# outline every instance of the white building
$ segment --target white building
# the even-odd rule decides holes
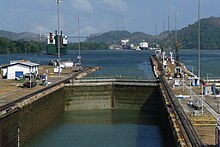
[[[25,60],[14,60],[16,61],[11,61],[10,64],[6,65],[0,67],[1,69],[2,76],[7,79],[15,79],[16,77],[20,78],[19,77],[25,76],[25,74],[31,73],[37,75],[38,73],[38,68],[39,64],[35,63]]]

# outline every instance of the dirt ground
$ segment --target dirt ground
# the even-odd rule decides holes
[[[27,95],[44,88],[46,87],[42,85],[42,81],[38,80],[36,80],[36,86],[31,88],[25,88],[23,87],[23,83],[27,82],[27,81],[23,79],[21,80],[14,80],[0,79],[0,107],[4,105],[20,98]],[[54,67],[52,66],[41,66],[37,69],[39,69],[39,75],[43,75],[45,72],[48,76],[48,80],[49,84],[52,84],[61,80],[63,80],[74,75],[76,75],[80,73],[80,72],[79,72],[74,71],[74,68],[67,68],[63,69],[61,73],[54,73]],[[85,68],[85,70],[81,72],[84,73],[88,72],[88,68]]]

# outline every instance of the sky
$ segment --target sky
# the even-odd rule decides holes
[[[178,12],[176,21],[177,29],[180,29],[189,25],[197,21],[198,17],[198,0],[64,0],[59,4],[60,16],[60,31],[61,29],[65,35],[75,35],[78,29],[78,24],[77,17],[80,16],[79,25],[81,34],[85,34],[102,33],[119,29],[127,30],[130,32],[135,32],[140,31],[145,33],[154,35],[163,32],[164,28],[168,29],[168,17],[169,15],[170,30],[174,30],[175,23],[174,12]],[[54,31],[57,27],[58,6],[55,0],[7,0],[1,1],[0,8],[0,30],[3,30],[17,32],[36,32],[48,33],[48,31]],[[216,17],[220,17],[220,0],[201,0],[201,18],[207,18],[212,16]]]

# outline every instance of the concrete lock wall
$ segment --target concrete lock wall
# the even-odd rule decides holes
[[[57,116],[64,112],[64,101],[65,101],[63,96],[64,92],[63,88],[62,88],[39,99],[30,104],[26,105],[18,110],[18,121],[19,127],[20,133],[19,131],[20,144],[22,144],[27,140],[38,132],[42,130],[45,126],[52,122]]]
[[[18,129],[18,115],[17,111],[12,112],[11,114],[11,112],[6,115],[7,116],[2,116],[0,120],[0,146],[3,147],[13,147],[18,146],[18,133],[17,135]]]
[[[118,85],[110,84],[111,85],[81,86],[71,86],[65,87],[65,98],[66,96],[65,109],[68,110],[78,110],[99,109],[120,109],[141,110],[139,109],[145,110],[143,109],[154,110],[159,108],[154,106],[158,104],[158,100],[160,97],[157,87],[137,86]]]
[[[112,107],[112,85],[103,85],[101,86],[71,86],[65,87],[65,110],[78,110],[97,109],[111,109]]]
[[[116,109],[124,109],[137,110],[141,110],[154,111],[158,109],[158,100],[160,97],[157,87],[147,86],[135,86],[129,85],[131,86],[118,85],[114,85],[113,95],[114,107]]]

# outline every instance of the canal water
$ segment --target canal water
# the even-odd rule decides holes
[[[146,113],[142,114],[136,111],[115,111],[105,110],[99,111],[81,111],[71,112],[73,111],[66,112],[47,127],[23,145],[26,147],[32,146],[33,147],[44,147],[77,146],[112,147],[118,146],[123,147],[134,146],[163,146],[163,139],[159,124],[156,118],[152,119],[151,115]],[[134,77],[139,78],[154,79],[149,59],[152,51],[82,51],[82,64],[90,66],[100,66],[101,70],[90,76],[97,77],[95,76]],[[218,63],[220,59],[220,50],[209,51],[204,49],[201,53],[201,72],[203,76],[213,76],[220,77],[220,69]],[[51,59],[55,59],[58,57],[41,54],[12,54],[8,55],[0,55],[0,64],[5,64],[10,60],[26,59],[37,63],[46,65]],[[180,50],[180,60],[190,69],[194,69],[196,74],[197,58],[197,50]],[[78,53],[77,51],[70,51],[67,55],[61,56],[61,59],[77,62],[76,58]]]
[[[220,57],[220,50],[201,50],[201,67],[200,72],[201,70],[201,75],[203,78],[210,77],[220,77],[220,69],[219,65]],[[198,57],[197,52],[199,51],[195,50],[180,50],[180,61],[184,63],[186,65],[188,69],[193,70],[196,75],[197,73],[197,61]]]
[[[55,121],[51,124],[45,129],[35,136],[24,145],[26,147],[90,147],[131,147],[162,146],[162,138],[160,130],[155,121],[151,121],[146,114],[141,114],[137,111],[122,111],[100,110],[91,110],[89,111],[70,111],[61,116]]]

